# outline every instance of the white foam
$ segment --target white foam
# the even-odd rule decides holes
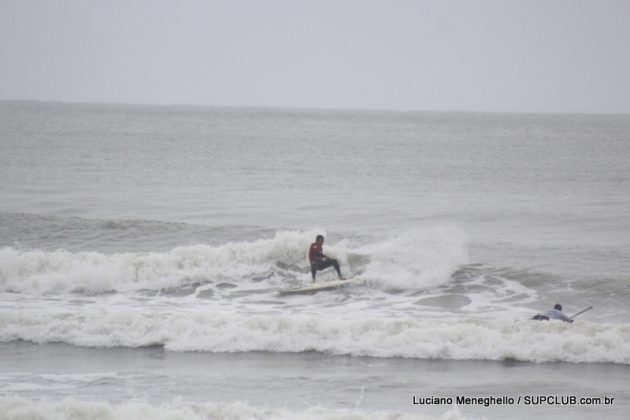
[[[368,411],[353,409],[335,409],[323,407],[313,407],[298,411],[281,408],[254,407],[244,402],[219,403],[215,402],[191,403],[179,398],[169,402],[154,404],[144,401],[131,401],[117,404],[69,399],[58,401],[33,401],[19,397],[0,397],[0,419],[6,420],[42,419],[69,420],[89,419],[94,420],[129,420],[146,419],[165,420],[230,419],[235,420],[248,419],[291,420],[334,420],[347,419],[360,420],[364,419],[377,420],[383,419],[418,420],[431,419],[452,420],[465,419],[456,406],[439,417],[422,414],[417,412],[410,413],[391,411]]]
[[[60,293],[78,291],[93,293],[174,287],[198,278],[204,279],[241,278],[266,271],[278,262],[306,266],[306,253],[309,242],[315,236],[315,232],[280,232],[270,239],[263,239],[253,242],[236,242],[214,247],[203,245],[178,247],[168,252],[124,253],[108,255],[95,252],[72,253],[64,250],[49,252],[34,250],[23,251],[7,247],[0,249],[0,291],[35,293]]]
[[[371,256],[364,277],[386,288],[407,289],[420,289],[432,287],[447,283],[451,278],[452,273],[461,265],[468,263],[467,240],[463,232],[455,226],[442,226],[427,228],[419,228],[407,231],[397,236],[367,245],[357,250]]]
[[[630,365],[630,324],[599,324],[580,321],[575,323],[522,321],[496,319],[454,318],[445,319],[385,318],[377,316],[341,317],[328,314],[280,315],[243,315],[234,313],[231,308],[209,312],[204,308],[179,312],[115,308],[116,311],[84,307],[73,311],[10,311],[0,312],[0,341],[26,340],[40,343],[61,342],[79,346],[100,347],[134,347],[160,345],[171,351],[242,352],[258,351],[283,352],[315,351],[338,355],[367,356],[390,358],[451,359],[464,360],[501,360],[512,359],[532,362],[617,363]]]
[[[0,291],[36,294],[79,292],[91,294],[114,291],[119,292],[143,289],[155,289],[176,287],[196,281],[216,281],[227,280],[235,282],[276,271],[278,262],[291,269],[294,276],[308,276],[307,250],[320,230],[303,232],[293,231],[277,232],[274,237],[250,242],[232,242],[218,246],[198,245],[179,247],[167,252],[119,253],[110,255],[96,252],[83,252],[73,253],[63,250],[49,252],[38,250],[21,250],[8,247],[0,249]],[[435,228],[409,232],[353,250],[344,239],[326,246],[326,253],[340,260],[345,275],[352,275],[351,270],[363,273],[363,277],[387,288],[411,288],[426,287],[447,282],[457,266],[467,261],[465,242],[462,232],[454,228]],[[349,261],[358,255],[360,262],[353,268]]]

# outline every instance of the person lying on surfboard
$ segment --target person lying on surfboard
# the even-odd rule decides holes
[[[562,306],[557,303],[552,310],[550,310],[543,315],[541,314],[536,315],[531,319],[538,320],[560,320],[571,323],[574,321],[562,312]]]
[[[317,235],[315,242],[310,245],[309,254],[309,258],[311,266],[311,271],[313,282],[315,282],[316,272],[327,268],[333,266],[337,273],[340,280],[344,280],[341,274],[338,260],[330,258],[323,253],[323,249],[324,237],[321,235]]]

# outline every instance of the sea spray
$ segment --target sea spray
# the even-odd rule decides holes
[[[447,283],[459,266],[468,263],[467,239],[463,231],[454,226],[439,226],[435,227],[410,229],[401,234],[378,241],[362,247],[358,251],[371,256],[364,277],[385,288],[396,289],[417,289],[428,288]]]

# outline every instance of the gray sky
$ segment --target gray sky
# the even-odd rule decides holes
[[[28,99],[76,102],[97,102],[378,109],[630,113],[630,1],[626,0],[425,0],[304,0],[171,0],[0,0],[0,99]]]

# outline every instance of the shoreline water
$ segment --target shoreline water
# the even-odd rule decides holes
[[[0,395],[0,399],[18,395],[34,403],[71,398],[78,401],[97,401],[114,407],[135,400],[154,406],[180,398],[187,403],[245,402],[255,409],[283,409],[298,412],[324,406],[327,410],[357,410],[362,413],[389,411],[438,417],[454,408],[448,404],[414,404],[414,398],[479,399],[482,403],[462,405],[456,407],[463,417],[512,418],[530,418],[554,411],[559,418],[589,419],[596,415],[608,419],[621,419],[630,409],[630,393],[628,386],[630,367],[610,364],[582,364],[473,361],[389,359],[362,357],[334,356],[313,352],[290,354],[259,352],[235,353],[172,353],[156,347],[136,349],[115,348],[107,349],[89,349],[60,344],[38,344],[15,342],[0,344]],[[615,398],[612,404],[580,404],[561,400],[571,396],[578,398]],[[484,406],[483,399],[500,398],[517,401],[521,396],[521,404],[492,403]],[[556,401],[525,403],[525,397],[536,398],[541,396],[556,397]]]

